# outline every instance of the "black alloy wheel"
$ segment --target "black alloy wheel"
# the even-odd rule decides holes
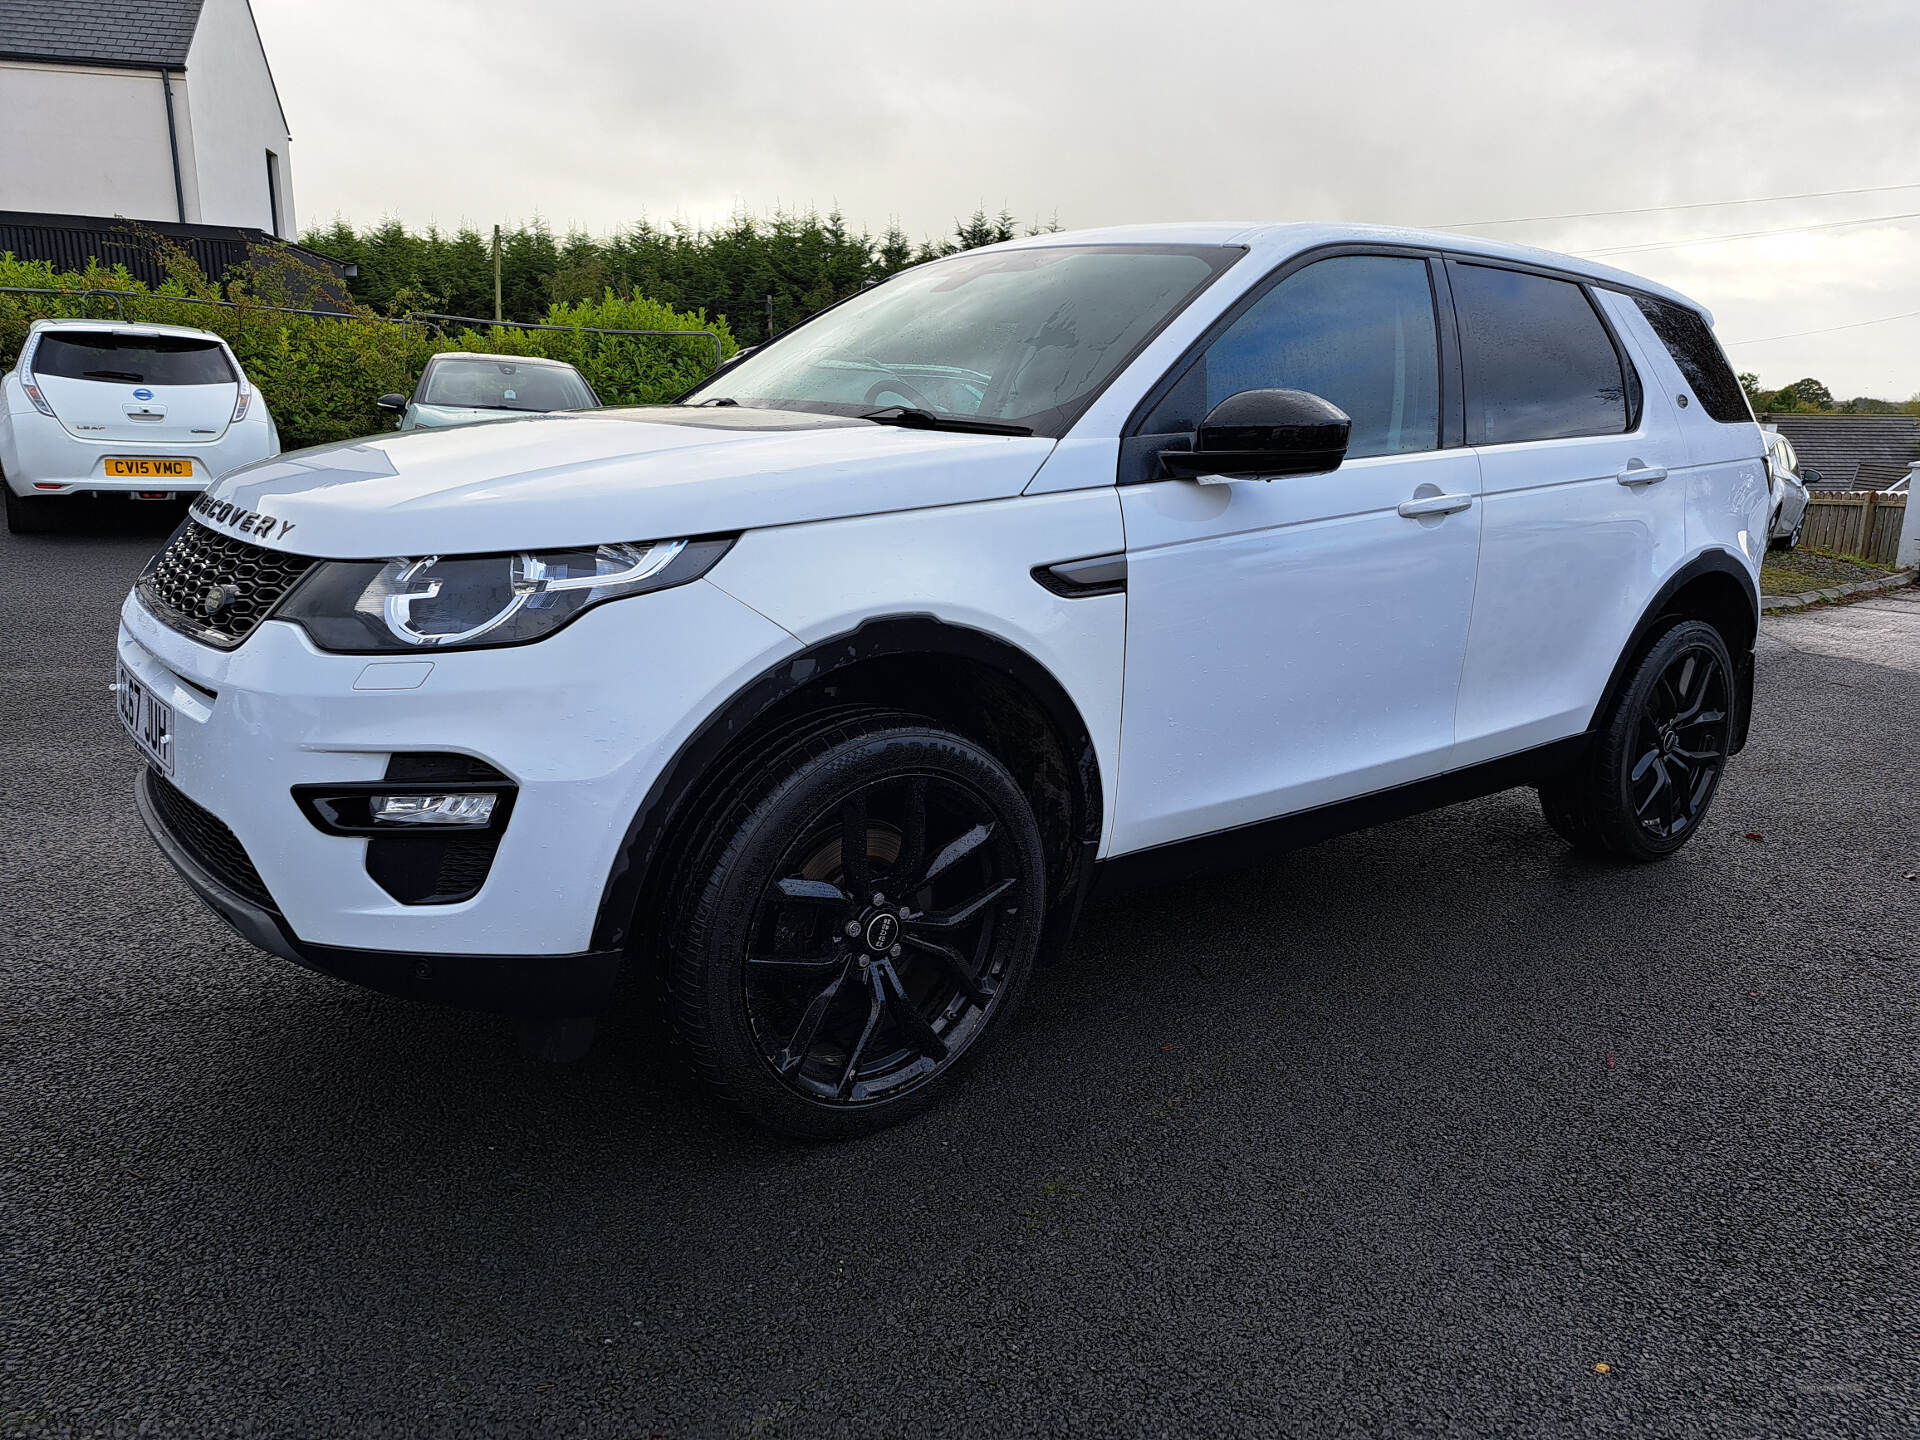
[[[1651,643],[1605,714],[1599,718],[1588,755],[1573,771],[1540,786],[1541,808],[1551,828],[1579,849],[1637,861],[1658,860],[1679,850],[1699,830],[1723,775],[1733,734],[1736,697],[1730,654],[1718,629],[1702,620],[1674,622]]]
[[[1705,812],[1724,767],[1731,728],[1730,677],[1718,654],[1704,643],[1694,643],[1672,656],[1642,700],[1637,737],[1639,753],[1629,774],[1635,816],[1642,829],[1657,842],[1678,841]]]
[[[710,857],[694,866],[705,876],[668,959],[676,1024],[704,1075],[756,1120],[789,1133],[820,1137],[865,1133],[913,1112],[1012,1010],[1025,986],[1039,938],[1045,884],[1038,829],[1023,794],[999,761],[962,737],[887,716],[878,722],[840,721],[787,747],[746,788],[750,796],[708,838]]]
[[[847,795],[787,850],[778,875],[764,890],[750,932],[754,938],[745,966],[746,1004],[762,1058],[784,1083],[813,1100],[855,1104],[880,1099],[928,1079],[987,1024],[1011,958],[1004,942],[1023,902],[1019,861],[985,798],[946,776],[912,773],[866,782]]]

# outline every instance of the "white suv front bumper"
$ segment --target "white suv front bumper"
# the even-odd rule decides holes
[[[704,581],[596,607],[550,638],[533,644],[422,657],[323,653],[293,624],[268,619],[231,652],[208,647],[165,626],[132,594],[122,607],[119,661],[174,710],[171,786],[233,833],[272,902],[252,905],[200,865],[183,864],[181,838],[147,815],[163,848],[204,898],[258,944],[319,968],[347,975],[357,955],[450,974],[519,957],[534,962],[588,957],[606,886],[634,819],[656,777],[700,721],[767,666],[800,647],[787,632]],[[477,757],[507,775],[518,791],[485,882],[472,898],[452,904],[401,904],[367,873],[367,840],[325,833],[298,807],[293,786],[379,780],[395,752],[446,752]],[[380,988],[421,991],[348,974]]]

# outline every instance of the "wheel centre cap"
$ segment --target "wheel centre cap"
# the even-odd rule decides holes
[[[900,922],[896,915],[886,910],[872,916],[866,925],[864,937],[866,946],[870,951],[883,954],[887,953],[899,938]]]

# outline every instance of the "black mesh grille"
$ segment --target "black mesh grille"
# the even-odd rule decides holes
[[[468,898],[479,891],[487,877],[500,839],[496,833],[460,837],[448,846],[441,860],[435,898]]]
[[[224,536],[190,519],[178,530],[138,582],[138,592],[161,620],[197,639],[222,648],[236,647],[272,610],[289,588],[316,563],[312,558],[268,549],[235,537]]]
[[[273,900],[239,840],[225,824],[184,795],[156,770],[148,769],[146,780],[149,798],[168,833],[203,868],[233,892],[267,909],[274,909]]]

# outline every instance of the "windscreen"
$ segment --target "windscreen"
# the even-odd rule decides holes
[[[902,405],[943,415],[1026,426],[1037,433],[1059,435],[1145,342],[1243,252],[1220,246],[1059,246],[962,255],[910,269],[782,336],[687,396],[686,404],[725,398],[741,405],[855,414]]]
[[[596,402],[584,379],[569,367],[537,365],[488,358],[436,360],[429,369],[419,403],[435,406],[537,412],[594,407]]]
[[[215,341],[193,337],[140,335],[127,333],[62,331],[42,334],[34,351],[31,367],[37,376],[168,386],[235,385],[236,377],[223,348]]]

